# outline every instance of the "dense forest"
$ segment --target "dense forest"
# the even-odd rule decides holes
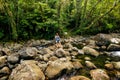
[[[58,32],[59,32],[61,36],[64,36],[64,32],[67,32],[69,36],[70,35],[77,35],[94,34],[101,33],[120,32],[120,0],[0,0],[0,40],[20,40],[33,39],[31,38],[38,39],[43,39],[41,38],[48,39],[52,39],[55,33]]]

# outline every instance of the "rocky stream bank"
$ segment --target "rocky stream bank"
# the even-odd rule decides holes
[[[52,40],[30,40],[26,42],[18,43],[7,43],[9,42],[4,43],[0,43],[0,80],[120,80],[120,34],[117,34],[114,33],[110,34],[98,34],[94,36],[82,37],[84,36],[72,37],[61,40],[62,46],[63,47],[58,48],[54,45],[54,41]]]

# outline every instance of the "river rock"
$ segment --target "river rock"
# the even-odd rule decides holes
[[[39,53],[39,54],[43,55],[48,54],[50,54],[54,52],[52,51],[48,48],[44,48],[40,50]]]
[[[12,47],[10,47],[14,50],[12,51],[16,51],[16,52],[22,48],[24,46],[22,44],[14,43]]]
[[[58,57],[64,57],[71,54],[68,53],[70,52],[66,52],[63,48],[60,48],[55,51],[55,55]]]
[[[0,69],[0,80],[8,80],[9,75],[10,73],[10,69],[7,67],[2,67],[4,68]]]
[[[86,46],[82,48],[84,49],[81,50],[83,50],[85,54],[89,54],[95,56],[95,57],[99,56],[100,53],[94,49]]]
[[[82,50],[78,50],[78,54],[82,54],[83,56],[84,52],[83,50]]]
[[[95,64],[90,61],[85,61],[86,66],[91,69],[98,68],[94,65]]]
[[[5,75],[6,73],[6,75],[9,74],[10,74],[10,69],[8,67],[4,67],[0,70],[0,74],[1,74]]]
[[[109,36],[111,35],[105,34],[99,33],[101,34],[97,34],[94,38],[94,40],[97,42],[95,42],[97,46],[101,47],[102,46],[108,46],[110,43],[110,39],[113,37]]]
[[[115,74],[117,78],[119,78],[120,80],[120,71],[116,71],[116,74]]]
[[[110,39],[111,43],[115,44],[119,44],[120,43],[120,39],[118,38],[112,38]]]
[[[51,61],[55,61],[55,60],[59,59],[59,58],[55,56],[52,56],[48,59]]]
[[[84,76],[74,76],[69,79],[70,80],[90,80],[90,79]]]
[[[47,63],[43,62],[37,64],[43,72],[45,71],[48,65]]]
[[[88,61],[91,61],[91,59],[92,58],[88,57],[83,58]]]
[[[7,56],[1,56],[0,59],[0,68],[1,68],[6,65],[7,60]]]
[[[7,65],[10,69],[13,69],[19,65],[17,64],[12,64],[8,62]]]
[[[43,57],[43,60],[46,61],[48,61],[50,57],[51,57],[55,54],[51,53],[47,53],[49,54],[45,54]]]
[[[41,44],[41,41],[39,40],[33,40],[32,43],[31,47],[32,46],[37,46]]]
[[[106,65],[105,63],[105,68],[109,70],[113,70],[114,68],[112,63],[107,63]]]
[[[23,58],[32,58],[36,57],[36,56],[38,52],[38,50],[34,47],[28,47],[24,49],[23,49],[18,52],[19,55],[20,53],[20,57]]]
[[[41,46],[45,44],[46,40],[40,40],[30,39],[32,40],[28,40],[26,44],[27,48],[29,46],[30,47],[31,46],[32,47],[37,46]]]
[[[83,68],[83,66],[79,61],[76,61],[72,62],[72,63],[74,67],[74,69],[78,69]]]
[[[72,63],[64,58],[60,58],[60,59],[54,61],[50,61],[48,64],[48,66],[45,72],[46,76],[49,78],[53,78],[59,75],[60,75],[61,72],[66,69],[68,71],[70,71],[73,67]]]
[[[70,43],[73,45],[73,46],[79,48],[77,49],[82,49],[86,44],[85,39],[80,39],[82,40],[75,40]]]
[[[71,43],[67,43],[65,44],[64,44],[63,48],[66,49],[72,48],[73,47]]]
[[[2,50],[2,47],[0,45],[0,57],[6,55]]]
[[[62,39],[62,44],[65,44],[71,42],[71,38],[67,39]]]
[[[90,74],[92,78],[92,80],[110,80],[109,76],[108,75],[105,70],[101,69],[94,69],[96,70],[92,70],[91,69]]]
[[[16,54],[13,54],[7,57],[7,61],[10,63],[14,64],[18,62],[19,60],[19,54],[15,53]]]
[[[39,54],[37,54],[35,58],[35,60],[39,61],[43,61],[44,60],[43,55]]]
[[[56,46],[54,45],[47,47],[52,51],[54,51],[56,48]]]
[[[115,69],[120,70],[120,61],[118,62],[112,62],[113,65]]]
[[[75,56],[78,55],[78,52],[74,51],[73,50],[70,54],[71,56]]]
[[[5,76],[1,76],[0,79],[1,80],[8,80],[8,77],[10,76],[6,75]]]
[[[86,45],[92,48],[96,48],[95,41],[96,40],[88,40],[88,45]]]
[[[37,63],[38,62],[31,60],[27,60],[29,61],[22,61],[21,64],[20,64],[14,69],[13,69],[9,78],[9,80],[45,80],[45,77],[43,73],[40,68],[36,65]]]
[[[120,51],[120,45],[114,44],[110,44],[107,49],[109,51]]]
[[[2,50],[1,50],[4,54],[5,55],[11,55],[11,50],[7,48],[2,48]]]

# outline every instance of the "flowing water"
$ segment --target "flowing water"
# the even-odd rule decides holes
[[[61,76],[56,79],[53,80],[69,80],[70,77],[75,76],[78,70],[75,70],[71,72],[70,73],[61,75]]]
[[[120,57],[120,51],[113,51],[112,53],[111,51],[111,55],[114,57]]]

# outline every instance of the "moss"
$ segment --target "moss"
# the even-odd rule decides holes
[[[115,77],[116,71],[114,70],[110,70],[112,71],[107,71],[107,74],[111,77]]]
[[[101,55],[97,57],[91,57],[93,63],[99,68],[104,68],[105,62],[107,59],[107,57],[103,55]]]
[[[97,57],[95,57],[91,55],[86,54],[84,55],[77,55],[76,57],[77,59],[81,59],[83,61],[81,62],[84,66],[85,65],[84,61],[85,62],[84,58],[86,57],[90,57],[91,58],[91,62],[92,62],[99,68],[104,68],[105,62],[107,59],[108,58],[110,58],[106,55],[100,55]]]
[[[85,67],[83,69],[79,70],[78,74],[81,75],[85,76],[90,78],[90,69],[86,67],[85,63],[85,59],[83,58],[87,57],[90,57],[91,58],[91,62],[93,62],[97,67],[98,68],[104,68],[105,62],[107,60],[108,56],[106,55],[100,55],[97,57],[95,57],[91,55],[86,54],[84,55],[77,55],[76,58],[81,60],[81,64]]]
[[[84,57],[86,57],[86,55],[77,55],[76,58],[81,60],[81,63],[84,67],[85,64]]]
[[[91,69],[85,68],[81,69],[80,69],[77,74],[78,75],[85,76],[90,78],[90,72],[89,74],[90,70]]]

